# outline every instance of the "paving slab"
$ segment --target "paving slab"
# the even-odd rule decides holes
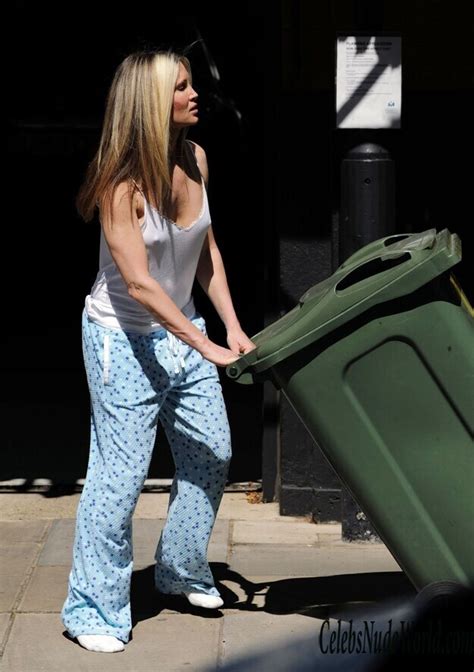
[[[224,493],[219,510],[218,516],[222,518],[228,518],[234,520],[276,520],[281,519],[279,506],[279,502],[272,502],[266,503],[259,501],[254,501],[250,498],[248,499],[246,493]],[[301,521],[304,517],[290,517],[289,515],[288,519],[296,522]]]
[[[348,544],[341,545],[307,546],[284,544],[234,544],[231,549],[229,563],[231,569],[243,575],[256,575],[319,576],[363,572],[400,571],[400,567],[388,550],[383,544],[360,544],[356,545]]]
[[[10,611],[13,607],[19,591],[34,564],[38,551],[38,544],[34,543],[18,542],[8,545],[0,545],[0,612]]]
[[[52,522],[49,533],[38,559],[38,565],[42,566],[49,565],[71,565],[72,559],[72,550],[76,524],[76,519],[59,519]]]
[[[160,615],[137,623],[133,630],[133,637],[123,651],[111,654],[88,651],[66,636],[59,614],[17,614],[4,654],[2,672],[63,672],[67,670],[74,672],[104,672],[109,669],[114,672],[150,672],[156,670],[163,672],[173,672],[185,669],[192,671],[202,668],[215,669],[219,642],[219,631],[220,619],[200,619],[188,614],[174,614]]]
[[[5,637],[11,617],[10,613],[0,613],[0,648]]]
[[[20,542],[32,542],[41,543],[46,530],[51,523],[46,520],[17,520],[15,521],[0,521],[0,543],[2,545]]]
[[[42,493],[33,493],[2,492],[0,495],[0,520],[18,520],[41,519],[71,518],[75,517],[80,497],[80,493],[68,495],[49,497]]]
[[[59,566],[37,566],[33,572],[24,594],[17,608],[17,612],[60,612],[67,595],[67,587],[70,567],[65,565]]]
[[[248,498],[246,492],[224,492],[219,509],[217,519],[238,520],[276,520],[281,519],[278,502],[272,502],[266,503]],[[140,495],[135,512],[136,517],[166,517],[167,505],[169,497],[169,493],[149,493],[145,492]],[[285,520],[297,522],[306,519],[303,517],[295,517],[285,516]]]
[[[341,538],[342,531],[342,527],[341,523],[315,523],[311,521],[307,521],[306,525],[307,524],[314,527],[321,539],[328,537],[334,537]],[[277,522],[282,523],[287,523],[286,517],[282,516]]]
[[[230,613],[225,617],[222,639],[221,663],[227,664],[237,661],[243,656],[252,655],[267,649],[273,649],[300,638],[305,637],[313,637],[317,643],[322,621],[317,619],[297,614],[285,615],[274,615],[263,612],[255,613]]]
[[[2,492],[0,496],[0,520],[52,519],[65,518],[75,518],[81,493],[63,494],[55,496],[50,496],[46,493],[30,493]],[[218,519],[247,520],[281,520],[298,522],[302,520],[309,519],[309,517],[280,516],[278,502],[265,503],[258,501],[248,500],[246,492],[225,492],[218,512]],[[166,518],[169,498],[169,492],[142,492],[139,497],[133,518]]]
[[[237,544],[262,544],[266,543],[275,544],[306,544],[311,545],[317,543],[325,536],[330,534],[332,538],[340,537],[340,526],[336,525],[318,525],[310,522],[264,521],[237,521],[233,522],[232,543]]]

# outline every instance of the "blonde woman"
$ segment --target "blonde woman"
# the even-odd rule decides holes
[[[82,317],[83,354],[91,401],[91,440],[87,476],[78,506],[72,565],[61,619],[70,636],[88,650],[110,652],[123,650],[131,631],[130,585],[132,570],[132,516],[150,464],[159,419],[166,431],[176,468],[169,501],[167,520],[155,550],[154,583],[159,592],[184,595],[193,605],[215,609],[223,604],[207,562],[208,544],[222,496],[231,457],[230,431],[217,366],[224,367],[255,346],[242,330],[234,310],[221,256],[213,235],[207,197],[208,168],[204,149],[186,138],[188,128],[198,123],[198,95],[193,88],[190,64],[186,57],[169,51],[148,51],[131,54],[119,65],[109,91],[99,148],[88,170],[76,202],[83,220],[90,222],[98,205],[101,228],[99,272],[86,299]],[[196,276],[226,326],[228,349],[209,340],[204,319],[196,312],[191,291]]]

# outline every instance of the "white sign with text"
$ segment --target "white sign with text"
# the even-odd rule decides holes
[[[342,36],[337,39],[336,107],[338,128],[400,128],[401,120],[401,37]]]

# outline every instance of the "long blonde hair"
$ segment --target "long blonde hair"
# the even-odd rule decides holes
[[[162,210],[166,209],[171,193],[171,179],[169,159],[170,124],[172,117],[174,91],[180,62],[186,67],[191,82],[191,69],[189,61],[185,56],[171,51],[142,51],[130,54],[122,61],[116,71],[108,93],[99,147],[93,159],[88,165],[85,178],[79,190],[76,200],[76,207],[81,217],[88,223],[93,217],[96,206],[109,208],[110,216],[115,188],[122,182],[128,182],[131,208],[133,194],[137,188],[136,181],[140,181],[144,197],[149,200],[152,193]],[[176,143],[176,154],[182,156],[185,162],[190,161],[184,150],[187,126],[179,131]]]

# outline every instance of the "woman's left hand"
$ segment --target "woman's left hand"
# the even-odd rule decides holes
[[[257,347],[247,336],[240,327],[235,327],[227,330],[227,342],[229,347],[234,353],[238,355],[242,355],[249,352]]]

